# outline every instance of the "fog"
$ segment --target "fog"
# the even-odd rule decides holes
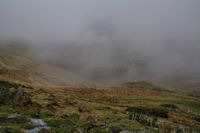
[[[0,0],[0,41],[8,42],[18,40],[28,43],[41,59],[53,65],[62,67],[76,74],[98,82],[109,84],[116,84],[129,81],[145,80],[157,83],[165,82],[170,82],[174,80],[200,79],[200,0],[153,0],[149,1],[145,0],[121,0],[117,1],[111,0],[89,0],[85,1],[81,0],[72,1],[68,0],[59,0],[55,1],[51,0],[18,0],[16,1]]]

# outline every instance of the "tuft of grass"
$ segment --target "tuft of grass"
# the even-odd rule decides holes
[[[25,133],[22,131],[17,127],[12,127],[6,126],[8,127],[4,127],[0,129],[1,132],[4,133]]]
[[[67,118],[76,123],[79,121],[80,117],[78,114],[70,114]]]
[[[106,106],[98,106],[96,107],[95,108],[95,109],[100,110],[110,110],[110,107]]]
[[[48,126],[55,128],[60,128],[69,127],[74,125],[71,120],[61,119],[54,120],[56,119],[53,119],[46,121]]]
[[[34,126],[28,123],[26,123],[22,125],[21,126],[22,129],[29,130],[34,128]]]
[[[49,118],[53,116],[53,113],[49,112],[45,112],[47,113],[35,113],[31,114],[32,119],[33,118],[42,119]]]

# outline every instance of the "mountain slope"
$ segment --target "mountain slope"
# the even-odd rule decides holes
[[[72,74],[61,68],[49,65],[37,59],[22,53],[24,51],[12,52],[10,50],[0,49],[0,132],[5,133],[24,133],[24,131],[30,132],[38,128],[41,130],[37,133],[45,132],[52,133],[75,133],[79,132],[86,133],[115,133],[146,132],[159,133],[157,132],[178,133],[195,133],[200,132],[200,98],[177,93],[168,90],[163,87],[156,86],[150,83],[143,81],[125,83],[120,86],[116,86],[108,88],[98,87],[99,85]],[[33,121],[45,124],[37,126]],[[41,127],[44,128],[48,125],[48,129],[41,129]]]
[[[61,68],[53,66],[50,65],[38,60],[39,59],[34,59],[29,57],[23,56],[13,53],[8,52],[1,49],[0,54],[0,79],[3,80],[14,82],[31,85],[38,86],[98,86],[98,84],[94,82],[89,81],[85,79],[75,75]]]

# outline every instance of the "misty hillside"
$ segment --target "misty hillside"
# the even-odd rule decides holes
[[[156,78],[156,74],[149,70],[149,64],[153,64],[150,58],[145,57],[137,53],[137,51],[132,53],[126,48],[118,47],[112,50],[106,52],[111,56],[101,56],[98,54],[101,50],[99,52],[99,47],[95,48],[91,52],[95,51],[94,55],[89,56],[87,50],[90,46],[84,47],[79,47],[71,45],[62,45],[58,47],[52,45],[43,47],[35,47],[27,43],[17,41],[6,43],[2,43],[0,47],[0,78],[4,80],[19,82],[27,84],[37,85],[72,86],[99,86],[98,82],[106,86],[120,85],[120,83],[127,82],[138,81],[143,80],[151,82],[167,88],[172,91],[179,92],[191,95],[200,96],[200,78],[197,76],[192,76],[179,73],[181,71],[166,76],[162,73],[163,77],[157,76]],[[120,53],[123,53],[123,57],[120,56]],[[102,58],[105,58],[103,62],[102,63]],[[98,55],[99,60],[96,60]]]
[[[112,0],[108,1],[98,0],[89,0],[85,1],[81,0],[17,0],[13,1],[5,0],[0,0],[0,133],[200,133],[200,25],[200,0]]]
[[[89,86],[97,86],[98,84],[94,82],[89,81],[85,79],[75,75],[61,68],[54,66],[52,66],[43,62],[36,58],[28,57],[24,55],[25,52],[23,48],[17,49],[14,47],[1,47],[0,52],[0,79],[3,80],[26,84],[37,86]]]

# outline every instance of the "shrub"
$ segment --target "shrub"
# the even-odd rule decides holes
[[[163,104],[160,106],[173,109],[178,109],[178,106],[177,106],[173,104]]]
[[[159,117],[166,118],[168,118],[168,111],[163,109],[158,108],[154,108],[140,107],[128,107],[126,110],[126,111],[131,112],[133,112],[147,115]]]

